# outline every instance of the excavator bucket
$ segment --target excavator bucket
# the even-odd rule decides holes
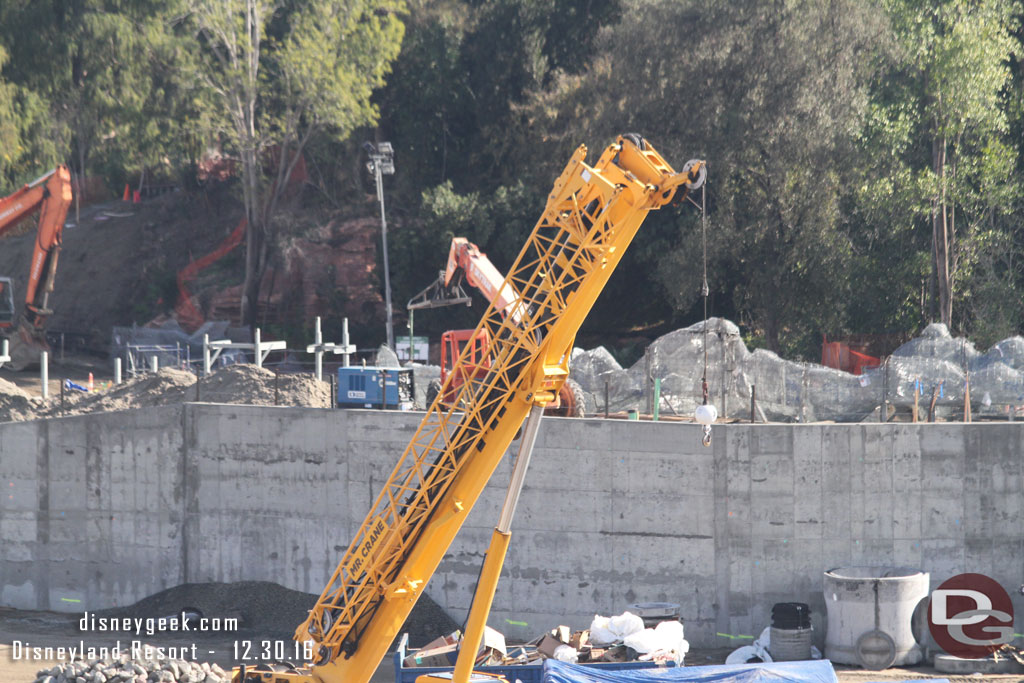
[[[9,336],[9,355],[12,359],[7,366],[16,371],[22,371],[39,365],[41,352],[50,350],[43,330],[38,330],[23,320]]]

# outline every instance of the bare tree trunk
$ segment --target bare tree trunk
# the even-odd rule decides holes
[[[255,145],[248,145],[243,154],[244,195],[247,221],[246,236],[246,253],[245,274],[240,305],[243,325],[255,326],[257,321],[258,296],[263,273],[260,267],[261,255],[263,251],[264,229],[262,218],[257,207],[259,199]]]
[[[80,212],[80,200],[85,184],[85,158],[86,156],[85,145],[80,133],[78,148],[78,185],[74,192],[75,210],[75,219],[76,225],[80,224],[81,219]]]
[[[243,325],[250,326],[255,326],[257,322],[258,299],[262,275],[259,266],[259,257],[262,250],[262,233],[250,224],[247,230],[245,275],[241,300],[241,312]]]
[[[939,193],[934,202],[935,207],[932,213],[933,221],[934,267],[936,278],[941,322],[950,327],[951,323],[952,298],[949,256],[949,221],[946,192],[945,172],[946,160],[946,140],[944,136],[937,136],[933,141],[933,170],[938,178],[940,185]]]
[[[767,317],[765,324],[765,340],[769,350],[775,353],[780,353],[779,324],[774,312],[770,312]]]
[[[255,122],[255,111],[257,95],[262,20],[259,4],[251,0],[246,1],[246,45],[242,52],[246,70],[235,115],[238,129],[243,146],[243,181],[248,225],[245,275],[241,303],[242,320],[244,325],[253,326],[257,325],[258,297],[265,266],[266,240],[267,234],[266,215],[261,206],[259,144]]]

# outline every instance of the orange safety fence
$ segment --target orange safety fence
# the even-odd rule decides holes
[[[195,278],[198,272],[208,267],[238,246],[244,238],[247,224],[247,219],[243,217],[231,234],[213,251],[203,257],[188,264],[177,274],[177,281],[179,296],[175,309],[179,324],[187,330],[192,331],[199,328],[205,321],[202,314],[193,303],[191,295],[187,287],[187,282]]]

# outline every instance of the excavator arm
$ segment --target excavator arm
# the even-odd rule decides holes
[[[53,289],[65,220],[72,198],[70,172],[66,166],[61,165],[10,195],[0,200],[0,238],[34,212],[39,211],[39,221],[26,286],[24,311],[12,339],[12,366],[17,369],[37,360],[39,351],[48,349],[45,339],[45,321],[52,311],[48,309],[48,298]],[[10,327],[14,322],[0,320],[0,327]]]
[[[489,333],[493,361],[486,375],[473,377],[462,385],[457,409],[435,399],[308,617],[295,631],[296,641],[313,641],[315,656],[311,667],[274,672],[272,680],[311,683],[367,683],[442,559],[527,415],[554,399],[554,393],[566,377],[571,346],[577,331],[648,213],[698,185],[703,162],[691,162],[683,173],[677,173],[640,136],[623,136],[606,149],[593,167],[585,163],[586,147],[579,147],[557,180],[541,218],[501,286],[509,290],[509,298],[492,300],[476,330]],[[259,672],[235,669],[233,682],[264,680]],[[511,304],[520,320],[504,313]],[[457,363],[468,363],[468,351],[464,350]]]

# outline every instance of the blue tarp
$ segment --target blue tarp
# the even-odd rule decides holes
[[[829,660],[668,668],[637,669],[620,671],[598,670],[549,659],[544,662],[543,683],[763,683],[839,683]]]

